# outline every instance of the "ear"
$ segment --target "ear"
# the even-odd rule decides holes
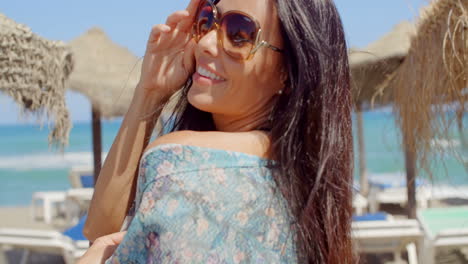
[[[287,70],[283,67],[280,73],[280,80],[282,85],[282,89],[284,93],[289,93],[291,88],[290,89],[289,75]]]
[[[286,85],[286,83],[288,79],[288,74],[286,70],[282,70],[280,73],[280,80],[282,84]]]

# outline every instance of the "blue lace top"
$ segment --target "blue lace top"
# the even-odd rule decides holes
[[[176,144],[166,144],[150,149],[141,159],[135,204],[135,215],[129,224],[126,236],[107,263],[264,263],[297,263],[294,242],[295,236],[290,227],[291,222],[284,197],[274,190],[275,185],[268,167],[269,160],[243,153]]]

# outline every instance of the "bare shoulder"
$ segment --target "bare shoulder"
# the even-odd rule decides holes
[[[202,147],[216,149],[239,152],[259,156],[265,158],[270,158],[269,151],[270,140],[267,134],[258,131],[244,132],[234,132],[236,133],[213,131],[206,132],[190,131],[177,131],[159,137],[149,144],[146,150],[153,148],[159,145],[170,144],[177,144]]]

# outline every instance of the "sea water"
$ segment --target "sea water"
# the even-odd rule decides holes
[[[76,123],[71,130],[68,144],[63,151],[53,147],[49,147],[48,140],[49,129],[40,127],[36,125],[0,125],[0,206],[22,206],[30,204],[33,193],[39,191],[49,191],[66,190],[71,187],[68,176],[70,168],[74,166],[92,166],[93,162],[92,151],[92,131],[90,123]],[[120,126],[120,121],[103,121],[102,126],[102,138],[104,155],[109,149],[117,133]]]
[[[74,123],[70,135],[69,145],[65,148],[63,153],[56,149],[50,148],[47,141],[49,130],[35,125],[0,125],[0,206],[24,206],[30,204],[33,193],[39,191],[50,191],[65,190],[71,187],[68,176],[71,166],[92,166],[92,132],[90,123]],[[404,173],[404,158],[401,146],[401,137],[393,116],[388,110],[378,112],[368,112],[364,114],[364,130],[366,163],[367,171],[370,177],[401,178]],[[447,139],[434,139],[434,144],[448,147],[453,146],[462,155],[458,157],[450,156],[443,157],[444,164],[434,161],[432,166],[437,182],[461,185],[468,185],[468,175],[466,164],[468,155],[463,156],[463,147],[459,136],[456,131]],[[104,154],[108,152],[120,126],[120,121],[104,121],[102,125],[103,147]],[[357,181],[358,174],[357,149],[356,144],[357,138],[355,135],[355,177]],[[464,136],[468,139],[468,132],[464,131]]]

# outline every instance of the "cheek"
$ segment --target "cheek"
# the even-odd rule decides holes
[[[258,53],[259,56],[254,57],[254,60],[252,60],[252,65],[245,75],[246,79],[248,79],[248,84],[245,84],[245,87],[250,87],[249,91],[252,95],[256,95],[259,97],[270,97],[283,87],[282,86],[279,68],[279,59],[267,52],[265,53]]]
[[[262,76],[261,72],[257,71],[256,67],[249,67],[249,65],[244,65],[244,67],[231,70],[231,81],[229,87],[226,92],[231,99],[232,103],[236,103],[240,105],[245,105],[254,103],[258,102],[261,98],[265,96],[264,92],[265,84],[264,76]]]
[[[239,114],[260,108],[267,104],[276,93],[282,88],[278,69],[279,60],[273,56],[265,57],[270,54],[258,53],[253,59],[242,63],[234,61],[225,60],[223,64],[224,71],[230,74],[226,76],[228,80],[221,85],[217,85],[210,87],[199,87],[194,83],[190,89],[187,96],[189,103],[200,110],[213,113],[234,114]]]
[[[253,104],[258,104],[270,100],[282,87],[279,68],[281,58],[278,56],[273,56],[268,52],[258,52],[254,58],[241,64],[226,64],[225,66],[230,74],[230,81],[228,89],[226,89],[226,95],[229,97],[230,101],[238,101],[231,103],[236,103],[244,105]]]

